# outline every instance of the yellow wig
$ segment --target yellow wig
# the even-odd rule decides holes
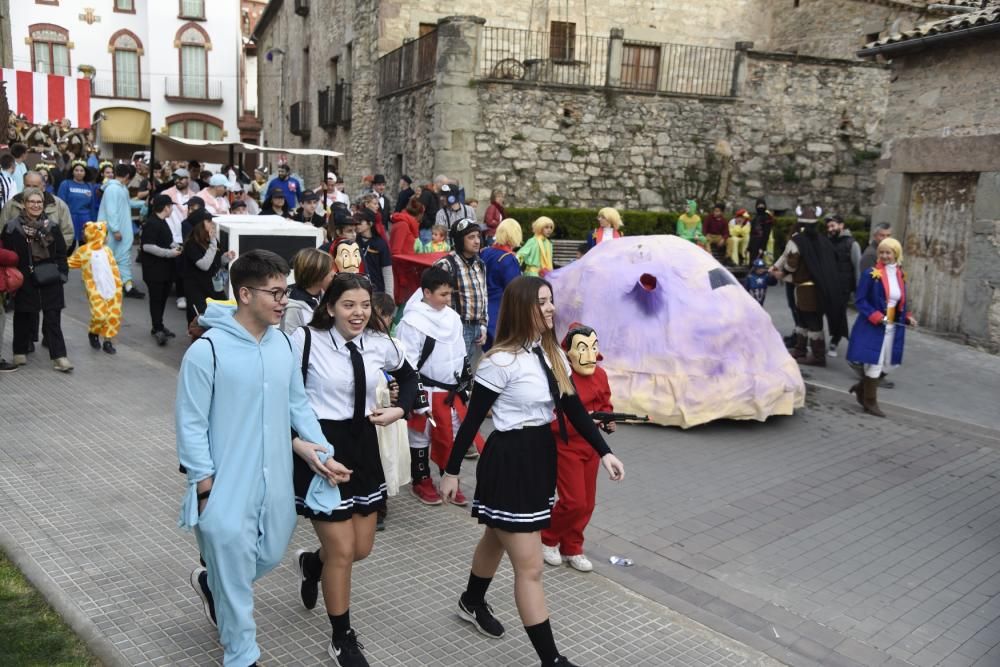
[[[515,249],[521,246],[523,242],[523,233],[520,223],[512,218],[506,218],[500,222],[496,229],[495,238],[495,243]]]
[[[532,232],[536,235],[541,235],[546,227],[551,227],[554,231],[554,221],[550,218],[545,216],[541,216],[532,223]]]
[[[619,213],[615,208],[609,207],[598,210],[598,217],[602,217],[609,222],[612,228],[617,231],[623,226],[623,222]]]
[[[899,241],[891,237],[885,239],[879,243],[878,250],[889,249],[894,253],[896,259],[896,263],[901,265],[903,261],[903,256],[902,247]]]

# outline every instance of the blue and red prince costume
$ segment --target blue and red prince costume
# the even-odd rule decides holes
[[[864,364],[864,379],[849,390],[855,393],[860,404],[870,414],[885,417],[877,403],[877,387],[880,379],[891,367],[900,365],[902,361],[906,326],[916,326],[916,320],[907,308],[905,275],[901,267],[902,249],[898,241],[890,238],[882,241],[878,247],[881,256],[883,250],[891,250],[894,258],[891,262],[878,261],[875,267],[861,275],[856,291],[855,304],[859,314],[852,329],[847,355],[848,362]]]

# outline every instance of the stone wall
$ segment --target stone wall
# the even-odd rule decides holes
[[[401,175],[408,174],[414,179],[414,183],[425,184],[432,180],[431,168],[434,163],[434,154],[431,143],[434,111],[435,86],[425,85],[416,89],[380,100],[378,106],[378,118],[377,125],[380,129],[377,140],[377,163],[383,165],[390,193],[395,194],[396,186]]]
[[[874,189],[874,160],[878,154],[885,97],[870,94],[885,87],[888,73],[882,68],[838,61],[809,60],[755,53],[748,56],[738,99],[720,100],[490,83],[479,85],[484,130],[478,135],[474,157],[475,191],[482,201],[493,187],[505,186],[511,206],[564,205],[576,207],[677,208],[687,196],[720,197],[737,206],[747,206],[755,196],[766,195],[772,209],[788,209],[801,202],[814,202],[846,214],[867,214]]]
[[[939,46],[921,53],[895,58],[893,62],[894,78],[888,90],[893,112],[886,120],[886,134],[893,137],[970,136],[1000,133],[1000,86],[996,85],[996,73],[1000,71],[1000,49],[996,45],[996,37],[965,41],[953,46]]]
[[[308,17],[295,15],[293,1],[283,2],[264,32],[259,48],[258,86],[259,94],[258,111],[263,127],[263,140],[267,145],[295,148],[322,148],[345,153],[336,163],[351,195],[358,194],[362,176],[381,170],[375,160],[376,124],[376,78],[375,63],[380,55],[376,35],[378,0],[357,0],[351,3],[314,3]],[[323,128],[318,125],[318,93],[328,86],[333,90],[337,78],[351,83],[353,100],[351,127]],[[289,131],[289,106],[301,99],[311,104],[310,135],[299,137]],[[322,182],[323,158],[293,158],[288,161],[309,187]],[[273,47],[285,50],[285,56],[275,55],[269,63],[266,55]],[[335,57],[337,61],[336,69],[331,62]]]
[[[767,0],[698,0],[662,2],[638,2],[634,0],[605,0],[601,2],[586,2],[575,0],[546,3],[528,0],[512,0],[505,2],[490,0],[469,0],[459,3],[436,0],[425,2],[395,1],[380,3],[380,45],[384,52],[399,47],[404,39],[417,37],[420,23],[435,24],[440,18],[456,14],[475,15],[485,18],[489,26],[547,31],[552,20],[576,23],[576,33],[607,36],[612,28],[624,28],[626,39],[731,47],[736,41],[758,39],[768,31],[769,15]]]
[[[941,291],[941,284],[960,282],[958,294],[950,303],[933,304],[917,315],[923,326],[957,333],[964,340],[1000,353],[1000,92],[991,83],[1000,64],[1000,50],[994,37],[983,36],[896,55],[892,61],[893,73],[885,125],[886,139],[878,174],[879,185],[873,221],[892,223],[895,236],[903,241],[911,268],[919,269],[910,277],[915,300]],[[925,205],[914,193],[918,183],[938,183],[960,206],[946,199],[940,216],[920,216],[919,205]],[[962,220],[966,232],[956,235],[954,219]],[[957,178],[963,179],[968,185],[947,187]],[[940,315],[935,307],[950,311],[948,319]]]
[[[791,0],[771,0],[770,39],[757,41],[759,45],[775,51],[787,51],[823,57],[853,59],[856,52],[866,44],[870,35],[883,33],[894,27],[896,32],[909,29],[920,22],[945,15],[931,14],[915,1],[897,2],[890,0],[800,0],[796,3]]]

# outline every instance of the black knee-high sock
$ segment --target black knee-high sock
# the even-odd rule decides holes
[[[312,580],[320,580],[321,578],[323,563],[321,559],[319,550],[311,553],[306,553],[303,560],[303,568],[305,576]]]
[[[430,470],[428,464],[428,460],[429,448],[425,447],[410,447],[411,461],[411,476],[414,483],[418,482],[430,477]]]
[[[542,662],[543,666],[553,665],[559,656],[554,639],[549,620],[532,626],[524,626],[526,631],[533,646]]]
[[[348,633],[351,628],[350,615],[349,609],[342,614],[338,615],[328,615],[332,627],[333,635],[332,633],[333,639],[342,639],[346,638]]]
[[[467,588],[463,595],[463,599],[466,604],[477,605],[485,603],[485,594],[493,578],[487,578],[479,577],[470,572]]]

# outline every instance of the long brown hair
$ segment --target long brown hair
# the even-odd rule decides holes
[[[541,278],[532,276],[520,276],[507,285],[502,296],[494,344],[485,356],[489,356],[498,351],[516,353],[523,350],[537,339],[539,329],[542,329],[541,346],[550,363],[560,389],[564,395],[574,394],[574,388],[562,359],[562,355],[554,330],[544,326],[544,320],[538,302],[540,288],[546,287],[552,292],[551,284]]]
[[[346,291],[356,289],[365,289],[370,299],[373,295],[373,290],[370,280],[362,274],[338,273],[334,278],[315,310],[312,319],[309,324],[314,330],[327,331],[333,328],[335,324],[335,317],[330,313],[330,309]],[[384,325],[376,315],[373,302],[371,314],[365,328],[380,333],[388,334]]]

